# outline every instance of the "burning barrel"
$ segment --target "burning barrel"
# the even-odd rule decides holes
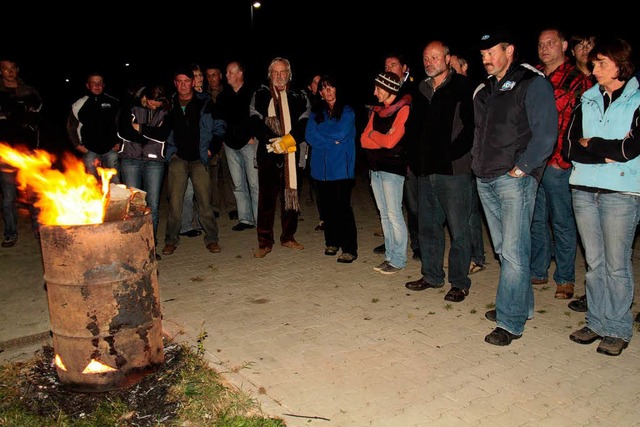
[[[99,224],[68,226],[44,225],[40,230],[44,275],[47,291],[56,368],[60,381],[74,390],[84,392],[100,392],[134,385],[147,374],[156,370],[164,361],[160,306],[152,220],[149,213]]]

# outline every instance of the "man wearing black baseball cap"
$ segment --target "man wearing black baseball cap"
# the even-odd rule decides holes
[[[530,230],[538,185],[547,159],[552,153],[557,137],[557,113],[552,85],[533,66],[517,61],[514,39],[508,30],[498,29],[482,35],[478,43],[483,65],[488,74],[487,79],[476,88],[474,99],[475,129],[472,156],[472,169],[476,176],[478,191],[486,216],[495,252],[499,255],[501,268],[496,299],[496,309],[486,312],[486,318],[496,321],[497,326],[484,340],[490,344],[504,346],[521,337],[526,320],[533,317],[534,298],[530,280],[531,235]]]

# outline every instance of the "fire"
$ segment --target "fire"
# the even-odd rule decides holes
[[[71,154],[66,153],[62,160],[62,170],[51,168],[56,160],[55,156],[43,150],[17,149],[0,142],[0,158],[4,164],[17,169],[17,181],[20,190],[29,192],[36,196],[35,207],[39,209],[38,222],[43,225],[66,225],[99,224],[103,222],[109,193],[109,181],[117,172],[113,169],[97,168],[101,178],[102,186],[92,174],[86,172],[82,161]]]
[[[116,371],[116,369],[102,363],[92,358],[89,364],[85,368],[82,373],[83,374],[103,373]],[[54,359],[54,363],[60,370],[67,371],[66,367],[62,361],[61,357],[57,353]]]
[[[112,372],[117,370],[113,368],[100,362],[95,360],[96,359],[91,359],[90,363],[87,366],[83,371],[82,373],[84,374],[95,373],[99,373]]]

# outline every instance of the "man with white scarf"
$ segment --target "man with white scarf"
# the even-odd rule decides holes
[[[268,82],[260,86],[253,95],[250,106],[251,126],[252,134],[258,142],[257,161],[259,181],[259,193],[257,227],[258,242],[259,246],[253,257],[263,258],[272,251],[275,240],[273,231],[276,211],[276,201],[280,196],[281,233],[279,242],[285,247],[301,250],[305,247],[293,238],[297,229],[300,208],[297,196],[296,153],[296,143],[304,141],[306,125],[310,114],[310,102],[302,90],[294,90],[291,86],[292,75],[290,62],[286,58],[277,57],[271,61],[268,70]]]

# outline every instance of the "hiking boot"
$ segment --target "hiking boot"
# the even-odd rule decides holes
[[[378,272],[382,270],[384,268],[389,264],[389,262],[385,260],[380,264],[374,267],[373,268],[374,271]]]
[[[378,272],[382,274],[389,275],[394,274],[402,270],[402,268],[400,268],[396,267],[389,263],[387,263],[387,265],[379,270]]]
[[[586,326],[576,331],[570,335],[570,339],[575,342],[581,344],[590,344],[597,340],[603,338],[596,333],[587,326]]]
[[[613,337],[605,336],[600,343],[597,349],[597,353],[605,354],[611,356],[617,356],[621,354],[624,349],[628,347],[628,343],[621,338],[617,338]]]

